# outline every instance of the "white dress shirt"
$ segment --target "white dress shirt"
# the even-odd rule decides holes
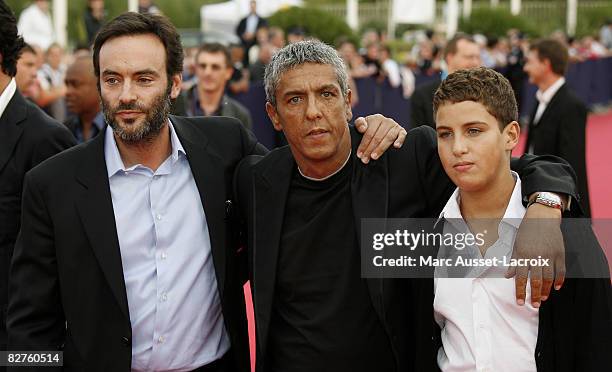
[[[14,78],[11,78],[10,82],[4,90],[0,95],[0,118],[2,118],[2,114],[3,116],[5,110],[16,91],[16,83]]]
[[[554,83],[548,88],[544,91],[538,90],[536,93],[536,98],[539,102],[537,109],[534,119],[534,125],[538,123],[547,106],[557,92],[565,82],[564,77],[561,77]]]
[[[539,311],[528,302],[522,306],[516,305],[514,280],[501,277],[506,270],[504,266],[483,269],[479,268],[475,274],[465,278],[434,278],[434,317],[441,329],[442,346],[438,352],[438,365],[443,372],[465,371],[516,372],[536,371],[536,367],[534,354],[537,338],[539,319]],[[518,227],[526,211],[521,201],[521,181],[517,174],[513,172],[516,183],[509,203],[498,229],[499,239],[486,250],[484,258],[505,256],[510,258]],[[451,225],[463,222],[459,206],[459,192],[457,188],[446,205],[439,218],[444,218],[444,232],[455,228]],[[482,256],[476,246],[474,255]],[[531,291],[528,284],[527,289],[527,299]]]
[[[255,14],[251,13],[247,16],[245,28],[245,32],[251,33],[254,34],[257,30],[257,26],[259,22],[259,17]]]
[[[171,122],[169,122],[172,150],[171,155],[154,171],[140,164],[126,168],[122,161],[111,128],[105,131],[105,156],[126,288],[132,333],[132,371],[190,371],[222,357],[231,346],[225,327],[212,257],[208,226],[198,190],[185,153]]]
[[[22,11],[18,23],[18,32],[28,44],[38,46],[45,50],[55,41],[54,31],[51,17],[48,13],[44,12],[34,3]]]

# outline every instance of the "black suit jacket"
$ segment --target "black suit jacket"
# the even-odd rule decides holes
[[[435,131],[426,126],[409,131],[406,142],[401,149],[390,149],[379,159],[364,166],[356,156],[352,157],[351,193],[354,212],[353,219],[360,239],[361,218],[422,218],[436,216],[452,193],[454,186],[444,172],[438,157]],[[248,251],[251,285],[255,310],[257,371],[265,371],[263,360],[266,353],[267,340],[274,297],[276,268],[286,200],[295,162],[288,146],[271,151],[266,157],[256,156],[247,157],[239,164],[235,175],[236,199],[245,222],[247,234],[244,238]],[[409,314],[413,299],[410,295],[410,280],[386,279],[366,279],[373,306],[382,323],[391,343],[398,371],[420,371],[419,366],[415,366],[416,339]],[[575,195],[571,169],[565,164],[533,164],[534,157],[528,155],[514,162],[514,168],[519,169],[525,185],[524,190],[526,195],[539,190],[548,190]],[[351,128],[353,155],[361,137]],[[541,157],[542,160],[561,161],[552,157]]]
[[[64,371],[130,371],[132,336],[125,285],[104,153],[104,134],[93,139],[46,161],[27,174],[25,182],[22,227],[16,246],[11,269],[8,317],[9,346],[13,349],[64,350]],[[231,215],[232,181],[235,165],[248,154],[262,154],[267,152],[237,120],[228,118],[186,118],[170,116],[177,134],[185,150],[206,214],[220,299],[237,371],[249,371],[249,360],[247,324],[238,253]]]
[[[410,98],[411,106],[411,116],[410,127],[413,128],[423,125],[427,125],[435,129],[435,120],[433,116],[433,98],[435,93],[441,82],[440,78],[435,79],[418,87]]]
[[[242,19],[241,19],[236,29],[236,33],[243,43],[245,45],[249,48],[256,43],[256,39],[255,38],[249,41],[243,39],[243,35],[246,30],[246,25],[248,16]],[[267,27],[268,23],[266,19],[261,17],[258,14],[258,20],[256,28],[256,30],[258,30],[263,27]]]
[[[568,161],[575,171],[578,182],[579,201],[586,217],[590,217],[590,207],[585,156],[586,146],[585,141],[586,133],[587,109],[584,103],[572,93],[567,85],[563,84],[547,106],[538,123],[533,123],[537,106],[532,113],[529,128],[527,142],[527,149],[533,146],[533,154],[549,154],[558,156]]]
[[[15,242],[20,226],[21,205],[23,180],[26,172],[47,158],[76,144],[74,137],[65,127],[48,116],[39,108],[26,100],[17,90],[0,118],[0,276],[0,350],[6,350],[6,332],[5,328],[6,310],[8,298],[8,278],[9,266]]]

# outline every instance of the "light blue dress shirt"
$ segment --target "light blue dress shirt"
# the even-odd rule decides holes
[[[198,190],[184,150],[169,120],[170,135],[172,148],[171,154],[155,171],[140,164],[125,168],[120,155],[110,126],[105,134],[105,157],[120,249],[132,331],[132,371],[190,371],[222,357],[230,347],[229,337],[225,329],[212,255],[208,226]]]

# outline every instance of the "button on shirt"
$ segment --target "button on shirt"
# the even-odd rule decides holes
[[[537,340],[539,312],[528,303],[522,306],[516,305],[514,280],[500,277],[506,269],[503,265],[499,267],[481,268],[481,272],[472,272],[465,278],[434,278],[434,317],[441,329],[442,346],[438,352],[438,365],[442,371],[513,371],[536,371],[534,352]],[[513,172],[516,183],[508,205],[498,231],[500,239],[485,251],[485,258],[505,256],[510,257],[518,228],[526,210],[521,202],[521,181],[517,174]],[[463,221],[459,206],[459,192],[457,188],[447,203],[440,216],[444,221],[444,234],[454,229],[454,225]],[[478,247],[473,247],[476,251],[471,254],[481,256]],[[501,270],[495,274],[490,276],[488,270]],[[527,297],[530,297],[531,287],[527,285]]]
[[[231,346],[225,329],[211,252],[211,246],[206,218],[195,182],[184,150],[170,121],[169,124],[172,151],[170,156],[155,171],[139,164],[126,168],[122,162],[111,128],[105,131],[105,156],[126,287],[132,332],[132,371],[190,371],[222,357]]]

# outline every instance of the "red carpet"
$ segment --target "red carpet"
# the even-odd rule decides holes
[[[589,116],[587,127],[587,169],[589,180],[589,188],[594,229],[607,255],[612,272],[612,233],[612,192],[607,188],[612,187],[612,166],[609,161],[612,157],[612,112],[605,114]],[[255,350],[255,332],[251,294],[248,282],[244,287],[247,306],[247,314],[249,325],[249,333],[251,354],[252,370],[254,372]],[[522,133],[521,141],[513,153],[514,156],[520,156],[524,151],[526,137]],[[598,221],[595,219],[608,219]]]

